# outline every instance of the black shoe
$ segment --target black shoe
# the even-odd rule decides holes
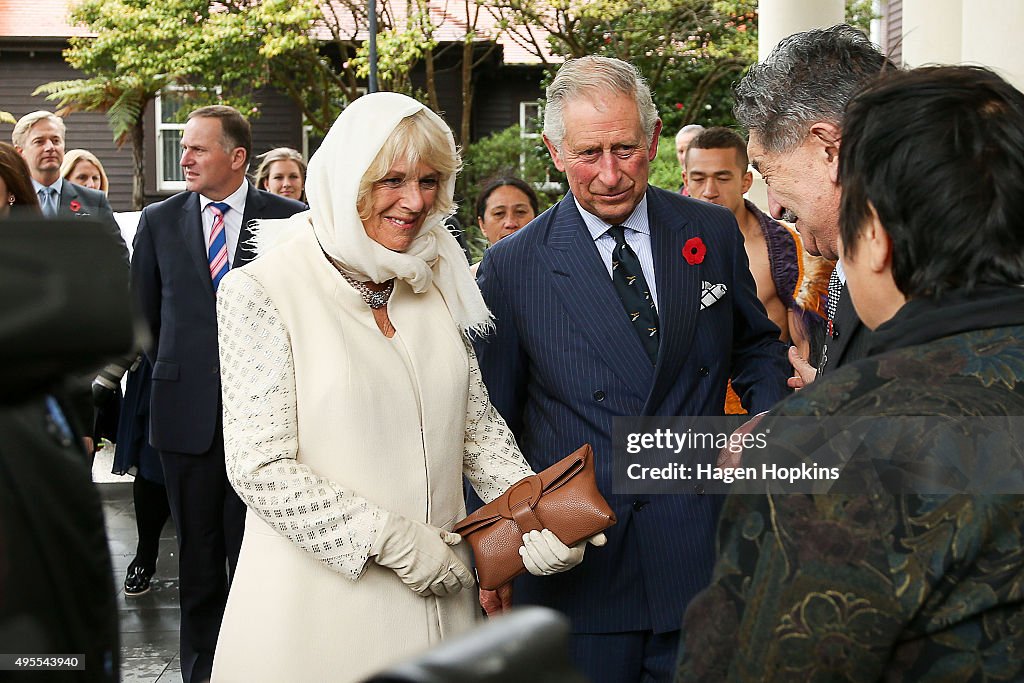
[[[128,568],[124,584],[125,595],[132,597],[143,595],[151,590],[151,580],[156,570],[147,570],[142,566],[133,561]]]

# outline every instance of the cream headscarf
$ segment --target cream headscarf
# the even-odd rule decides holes
[[[433,284],[439,289],[456,324],[467,335],[485,333],[493,327],[492,317],[468,268],[464,252],[443,223],[447,216],[435,210],[428,215],[419,234],[405,252],[394,252],[377,243],[366,234],[356,207],[360,181],[391,133],[403,119],[422,110],[447,135],[453,156],[458,153],[451,131],[441,118],[418,101],[397,93],[375,93],[360,97],[347,107],[333,125],[308,165],[306,192],[310,210],[283,221],[261,221],[257,232],[288,233],[311,222],[320,246],[349,275],[357,280],[381,283],[393,278],[404,280],[416,294],[424,292]],[[454,173],[438,191],[451,199],[454,193],[455,180]],[[257,236],[257,250],[263,252],[262,240]]]

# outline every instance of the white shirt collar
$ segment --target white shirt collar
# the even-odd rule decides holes
[[[621,225],[649,236],[650,232],[647,210],[647,198],[645,193],[641,200],[627,219]],[[572,196],[588,230],[595,241],[605,234],[612,225],[583,209],[578,200]]]
[[[62,190],[63,181],[62,177],[58,176],[58,178],[52,185],[48,186],[43,185],[34,178],[31,179],[36,195],[41,190],[48,187],[55,189],[58,196],[59,196]]]
[[[239,187],[233,192],[221,201],[226,204],[239,216],[243,215],[245,205],[245,201],[248,191],[248,179],[243,179]],[[201,211],[204,212],[209,204],[215,201],[203,195],[200,195]]]
[[[837,260],[835,267],[837,277],[842,284],[845,285],[846,279],[845,272],[841,261]]]

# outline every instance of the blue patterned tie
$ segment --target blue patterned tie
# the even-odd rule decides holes
[[[211,277],[213,284],[214,292],[218,289],[221,280],[230,268],[227,252],[226,233],[224,216],[230,208],[226,203],[218,202],[211,202],[208,207],[213,215],[213,224],[208,249],[208,257]]]
[[[639,260],[635,253],[625,240],[624,227],[620,225],[609,227],[609,231],[616,243],[612,256],[612,268],[613,284],[634,327],[653,365],[656,364],[659,345],[658,314],[654,303]]]

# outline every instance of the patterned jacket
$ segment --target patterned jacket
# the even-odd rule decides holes
[[[893,495],[882,485],[875,471],[864,466],[856,493],[820,495],[730,495],[723,509],[719,532],[719,554],[711,586],[694,599],[684,618],[678,681],[1024,681],[1024,495]],[[970,300],[908,306],[878,331],[891,342],[883,353],[842,368],[778,405],[770,416],[1024,416],[1024,290],[998,290]],[[927,464],[934,456],[921,434],[905,433],[909,421],[889,420],[892,430],[875,456],[908,455]],[[777,419],[770,439],[799,451],[804,435]],[[972,458],[983,464],[1004,444],[976,441]]]

